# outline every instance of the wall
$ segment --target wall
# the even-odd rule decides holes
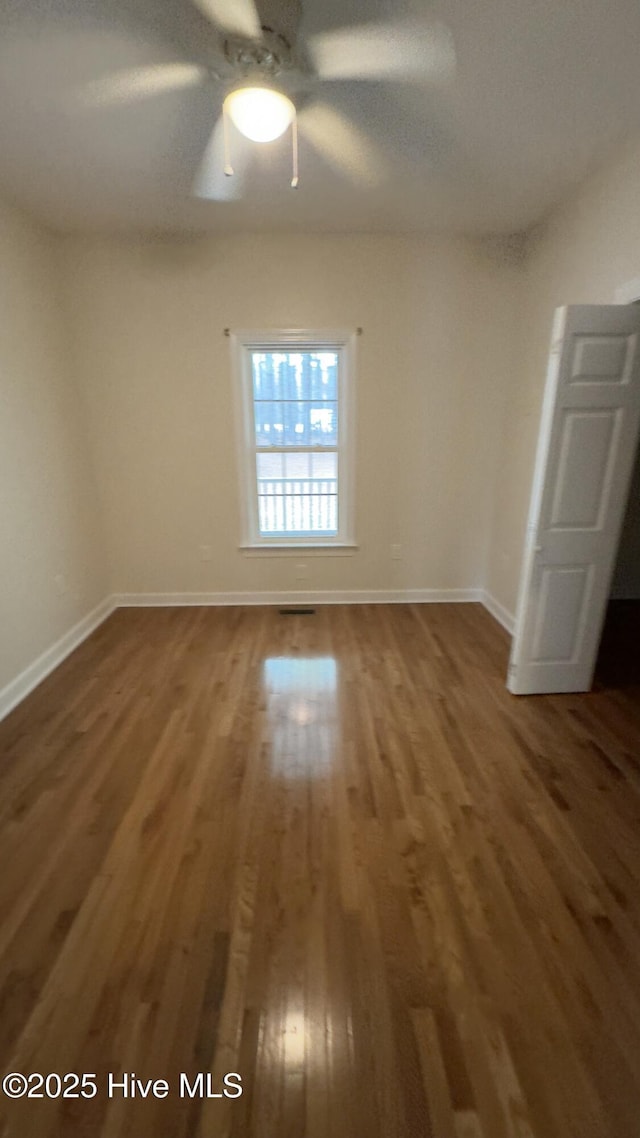
[[[511,368],[511,331],[516,310],[515,272],[485,250],[461,240],[382,237],[245,237],[241,238],[134,242],[105,239],[66,238],[59,242],[69,308],[74,317],[76,365],[85,388],[111,558],[111,587],[118,593],[308,590],[449,589],[479,587],[484,578],[504,390]],[[249,557],[241,553],[229,346],[224,327],[360,327],[357,400],[357,553],[351,557],[305,555],[310,574],[303,584],[295,579],[299,557]],[[213,561],[199,560],[200,545],[213,545]],[[390,544],[402,545],[402,561],[391,560]]]
[[[553,315],[556,306],[575,303],[615,303],[617,287],[640,275],[640,140],[629,145],[588,181],[532,236],[522,299],[524,316],[517,367],[510,383],[500,459],[501,473],[497,488],[487,583],[489,591],[510,613],[515,611],[518,585]]]
[[[61,314],[56,298],[56,278],[51,239],[18,212],[0,204],[0,713],[7,707],[7,685],[104,598],[107,588],[101,527],[97,513],[97,495],[78,392],[70,376]]]

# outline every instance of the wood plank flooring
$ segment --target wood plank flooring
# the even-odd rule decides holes
[[[315,616],[282,616],[270,608],[119,610],[0,726],[0,1073],[89,1073],[98,1087],[95,1097],[10,1100],[0,1093],[0,1136],[15,1138],[639,1138],[640,1127],[640,686],[599,687],[588,696],[511,697],[504,687],[508,637],[477,605],[319,607]],[[222,1093],[224,1073],[239,1072],[244,1092],[238,1099],[180,1095],[181,1073],[192,1088],[199,1072],[210,1073],[210,1092]],[[107,1093],[109,1076],[135,1075],[135,1097]],[[140,1097],[149,1079],[167,1081],[167,1097]]]

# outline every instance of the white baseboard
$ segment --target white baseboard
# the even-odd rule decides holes
[[[482,589],[411,589],[407,590],[384,590],[308,591],[188,593],[137,593],[117,594],[112,598],[116,607],[228,606],[338,604],[439,603],[482,602]]]
[[[116,607],[113,597],[108,597],[82,619],[0,691],[0,721],[4,718],[110,615]]]
[[[508,610],[489,593],[485,590],[481,590],[481,594],[480,598],[481,602],[487,610],[510,634],[513,634],[515,623],[515,616]]]

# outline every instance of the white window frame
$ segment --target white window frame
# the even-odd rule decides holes
[[[239,474],[242,534],[240,548],[246,550],[324,550],[330,552],[355,548],[353,505],[354,489],[355,437],[354,427],[356,330],[273,329],[269,330],[234,330],[230,335]],[[330,350],[338,353],[338,534],[329,536],[266,536],[259,533],[255,434],[251,358],[252,351],[274,351],[280,348],[285,351],[296,349],[303,351]]]

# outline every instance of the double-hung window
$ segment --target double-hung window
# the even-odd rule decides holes
[[[240,461],[244,530],[244,547],[346,546],[353,545],[352,489],[353,437],[354,334],[349,332],[281,331],[273,332],[235,332],[232,339],[235,358],[234,381],[238,389]]]

